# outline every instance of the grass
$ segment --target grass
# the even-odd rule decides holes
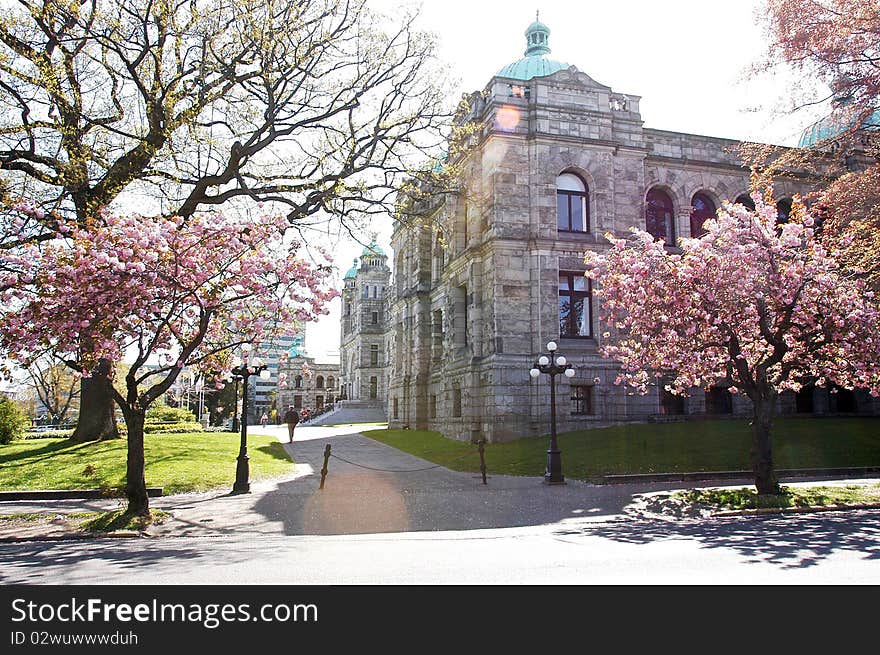
[[[152,524],[161,522],[170,516],[167,512],[154,509],[149,510],[149,516],[133,515],[122,509],[99,514],[93,518],[80,523],[79,528],[84,531],[93,532],[138,531],[142,531]]]
[[[599,480],[605,475],[624,474],[749,470],[750,433],[746,420],[704,420],[685,422],[634,424],[566,433],[558,436],[565,476],[572,479]],[[773,435],[774,462],[777,469],[880,466],[880,418],[785,418],[776,420]],[[479,472],[479,459],[475,445],[443,438],[439,433],[419,430],[371,430],[363,434],[391,446],[454,470]],[[488,472],[493,474],[543,476],[549,439],[545,437],[487,444],[485,454]]]
[[[16,513],[0,515],[0,526],[5,525],[47,523],[59,521],[64,524],[65,528],[73,531],[93,533],[136,532],[143,531],[151,524],[160,524],[172,515],[164,511],[155,509],[149,509],[149,516],[142,516],[127,513],[123,508],[105,512],[72,512],[59,515],[53,512]]]
[[[117,489],[125,485],[126,441],[122,439],[99,442],[73,443],[66,439],[21,440],[0,446],[0,490],[81,489],[91,488]],[[234,480],[240,437],[235,433],[201,432],[180,434],[145,435],[145,472],[147,487],[162,487],[164,494],[206,490],[231,485]],[[247,439],[251,481],[283,475],[293,470],[293,463],[280,442],[269,436],[252,435]]]
[[[695,489],[675,493],[676,497],[691,504],[708,506],[716,509],[729,510],[740,510],[773,508],[777,509],[803,507],[823,507],[839,505],[874,504],[880,503],[880,484],[870,485],[823,486],[783,486],[781,495],[758,495],[754,489],[746,488]]]

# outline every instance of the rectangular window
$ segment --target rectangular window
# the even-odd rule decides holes
[[[453,417],[462,417],[462,396],[460,387],[453,388],[452,396],[453,395],[452,409],[452,413]]]
[[[370,345],[370,366],[378,366],[378,345]]]
[[[393,418],[398,420],[399,416],[399,402],[397,397],[396,396],[393,400]]]
[[[301,409],[302,407],[302,396],[300,395],[295,395],[294,398],[294,405],[295,409]]]
[[[435,419],[437,416],[437,397],[434,393],[430,397],[430,418]]]
[[[369,296],[369,286],[367,285],[365,285],[363,289],[363,298],[368,298]]]
[[[456,348],[461,348],[467,345],[468,341],[467,333],[468,329],[467,286],[453,287],[453,297],[454,301],[452,321],[453,325],[453,342]]]
[[[583,273],[573,272],[559,272],[559,324],[561,337],[592,337],[591,294],[591,281],[584,277]]]
[[[705,392],[706,413],[711,414],[731,414],[733,409],[732,406],[732,394],[728,392],[726,388],[713,386]]]
[[[593,385],[571,385],[571,415],[593,415]]]
[[[377,325],[379,321],[378,318],[378,312],[374,310],[371,314],[371,322],[373,325]]]
[[[582,193],[566,191],[557,191],[557,227],[559,231],[572,232],[582,232],[589,231],[588,225],[585,219],[586,211],[586,195]]]
[[[369,395],[370,399],[376,399],[378,394],[378,381],[377,377],[373,376],[370,378],[370,382]]]
[[[376,298],[377,296],[377,291],[378,287],[374,285],[373,287],[372,285],[372,298]]]
[[[683,415],[685,412],[684,401],[684,397],[667,390],[666,387],[671,381],[672,377],[663,377],[658,380],[660,407],[660,415]]]
[[[324,397],[321,395],[317,395],[316,398],[316,409],[319,409],[323,407],[324,403]]]

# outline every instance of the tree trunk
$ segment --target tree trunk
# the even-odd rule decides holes
[[[80,409],[77,425],[71,437],[73,441],[82,442],[120,438],[114,414],[114,402],[111,391],[112,387],[112,382],[109,376],[111,368],[109,360],[102,359],[90,378],[83,378],[81,384]]]
[[[127,426],[127,469],[125,489],[128,501],[127,512],[133,514],[147,516],[149,512],[149,503],[145,481],[144,429],[145,417],[145,411],[140,409],[132,411],[126,411],[125,415]]]
[[[751,464],[755,479],[755,484],[758,494],[778,495],[781,491],[775,472],[772,455],[771,436],[772,420],[775,408],[776,400],[775,394],[768,397],[760,397],[754,400],[754,417],[752,425],[752,445],[750,453]]]

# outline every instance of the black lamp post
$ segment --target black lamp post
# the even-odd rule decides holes
[[[236,433],[240,428],[238,417],[238,384],[240,377],[234,374],[236,369],[233,369],[234,391],[233,414],[231,430]]]
[[[247,425],[248,409],[247,405],[248,389],[248,381],[251,376],[258,374],[264,378],[268,378],[269,370],[260,358],[254,358],[253,362],[249,362],[250,347],[247,343],[242,346],[243,354],[242,361],[231,368],[232,375],[236,382],[241,378],[243,390],[242,398],[240,451],[237,460],[236,477],[232,493],[236,494],[249,493],[250,489],[249,480],[249,457],[247,451]],[[236,404],[237,402],[237,386],[236,388]]]
[[[547,452],[547,461],[544,479],[545,484],[556,485],[566,483],[562,471],[561,452],[558,447],[556,429],[556,376],[561,373],[570,378],[575,374],[574,368],[568,363],[563,355],[557,353],[557,343],[551,340],[547,345],[549,355],[540,355],[530,372],[530,376],[535,379],[542,373],[548,374],[550,378],[551,392],[551,437],[550,446]]]

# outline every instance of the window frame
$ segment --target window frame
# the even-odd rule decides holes
[[[570,387],[570,407],[572,416],[591,416],[595,415],[594,397],[594,385],[586,384],[572,384]],[[585,395],[576,395],[582,390],[588,391]],[[586,408],[581,407],[586,402]],[[586,411],[581,410],[586,409]]]
[[[699,191],[693,194],[691,201],[691,211],[689,217],[691,237],[696,239],[707,233],[703,227],[703,223],[711,218],[715,217],[717,210],[716,202],[705,192]],[[698,197],[701,198],[701,202],[707,203],[712,207],[712,211],[701,222],[695,231],[694,220],[698,212],[694,204]]]
[[[559,337],[569,339],[594,339],[593,324],[592,281],[584,276],[584,272],[559,270],[559,280],[557,284],[558,298],[565,296],[570,297],[569,306],[568,324],[569,332],[562,332],[562,318],[559,306],[559,301],[557,301],[557,309],[559,329]],[[586,322],[587,334],[576,334],[576,326],[573,322],[575,314],[571,310],[578,298],[587,302],[587,318]],[[584,278],[586,285],[586,290],[582,291],[576,290],[574,282],[576,278]],[[563,276],[567,278],[568,290],[560,289]]]
[[[675,246],[676,242],[676,230],[675,203],[669,192],[662,188],[658,187],[653,187],[646,192],[645,201],[645,210],[644,214],[645,230],[656,240],[662,237],[663,241],[666,246]],[[651,196],[661,196],[669,201],[669,208],[662,208],[668,212],[668,226],[667,224],[667,216],[663,216],[664,234],[662,235],[652,232],[649,220],[649,212],[654,208],[658,206],[656,202],[651,201]],[[658,217],[652,214],[653,222],[656,225]]]
[[[556,213],[557,231],[568,234],[589,234],[591,231],[590,210],[589,187],[580,175],[570,171],[564,171],[557,176],[556,181],[556,205],[557,209]],[[572,224],[572,198],[579,198],[581,203],[583,229],[575,229]],[[572,176],[578,180],[583,189],[582,191],[577,191],[566,189],[560,189],[559,179],[565,175]],[[567,228],[560,226],[560,196],[566,197],[567,215]]]

